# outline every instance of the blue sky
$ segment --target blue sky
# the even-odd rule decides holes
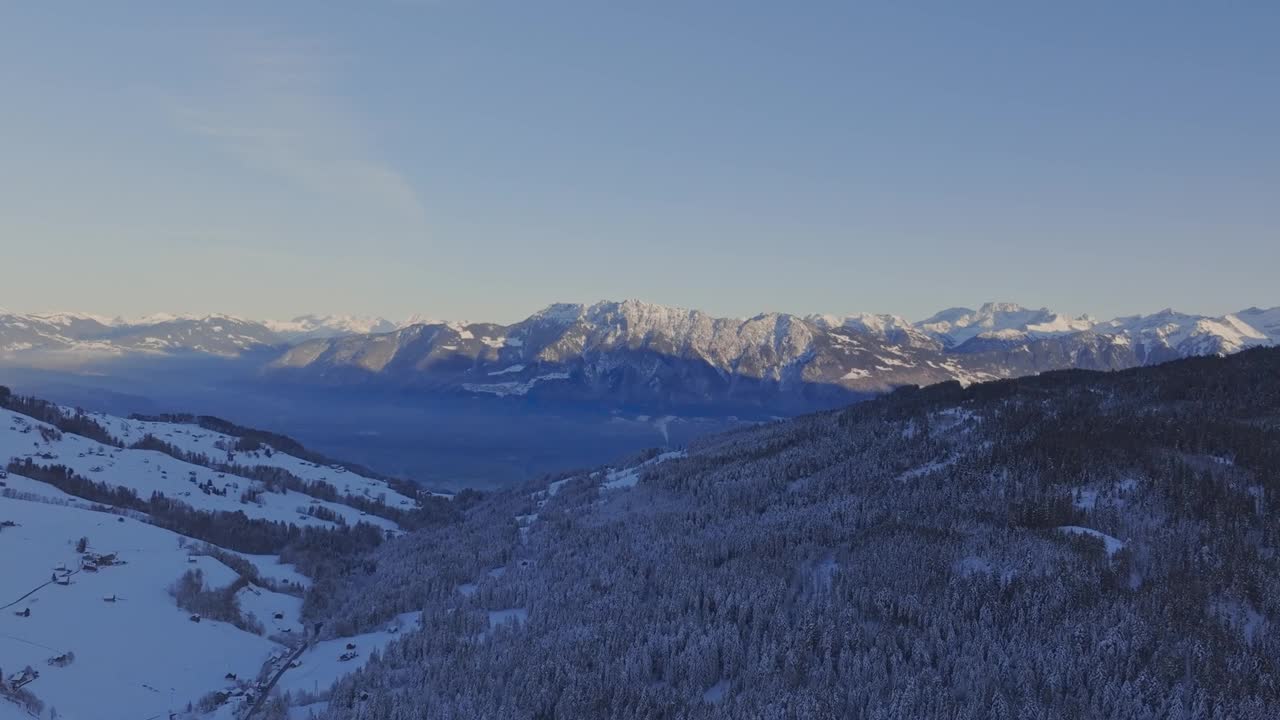
[[[722,313],[885,311],[919,318],[943,307],[1000,299],[1106,316],[1168,307],[1217,313],[1280,301],[1280,6],[1275,3],[1095,3],[611,2],[406,0],[380,3],[0,3],[0,233],[5,267],[0,306],[18,310],[76,309],[112,314],[219,311],[266,318],[323,311],[512,321],[550,302],[633,297]]]

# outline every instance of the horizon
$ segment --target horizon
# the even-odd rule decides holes
[[[1160,5],[1041,8],[812,4],[803,12],[767,3],[630,8],[566,3],[396,3],[327,9],[303,3],[91,6],[71,16],[44,5],[0,9],[0,79],[8,111],[0,119],[0,232],[7,240],[7,303],[86,308],[133,317],[153,310],[289,318],[309,313],[516,319],[526,311],[568,298],[641,297],[736,318],[762,310],[841,314],[868,312],[924,317],[958,297],[1014,297],[1097,317],[1179,307],[1217,316],[1265,300],[1280,261],[1274,188],[1280,187],[1280,101],[1266,89],[1279,62],[1280,9],[1268,5],[1221,11]],[[46,299],[56,269],[58,299]]]
[[[478,323],[514,324],[559,305],[568,305],[589,308],[595,305],[633,303],[682,311],[702,313],[715,319],[744,320],[771,315],[785,315],[804,319],[823,316],[845,318],[861,316],[893,317],[916,325],[922,324],[943,313],[962,310],[976,314],[988,306],[1013,306],[1026,311],[1046,311],[1066,318],[1101,323],[1129,317],[1140,317],[1169,313],[1212,318],[1219,318],[1251,310],[1267,310],[1280,309],[1280,304],[1255,303],[1223,313],[1207,313],[1194,308],[1182,308],[1166,305],[1154,310],[1138,312],[1124,311],[1101,315],[1071,312],[1044,305],[1027,304],[1009,300],[987,300],[980,303],[941,307],[922,317],[912,317],[892,312],[857,311],[844,313],[820,312],[792,312],[784,310],[763,310],[750,314],[728,315],[716,314],[699,308],[649,301],[637,298],[621,298],[581,302],[553,302],[531,310],[516,318],[499,320],[477,317],[447,318],[419,312],[397,317],[351,313],[305,313],[288,317],[269,317],[220,312],[183,313],[160,311],[131,315],[69,309],[45,310],[24,310],[0,304],[0,314],[40,317],[72,316],[97,321],[105,325],[144,325],[176,320],[198,320],[222,318],[265,324],[282,324],[309,319],[324,320],[377,321],[395,324],[397,328],[420,324],[468,325]]]

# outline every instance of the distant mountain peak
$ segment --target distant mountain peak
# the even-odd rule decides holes
[[[587,303],[553,303],[515,324],[445,322],[417,316],[404,323],[353,315],[303,315],[281,322],[255,322],[227,315],[153,315],[141,321],[110,321],[74,313],[0,316],[0,359],[24,358],[35,364],[50,353],[80,357],[198,354],[250,358],[271,371],[289,372],[304,381],[377,382],[501,396],[532,394],[625,402],[756,403],[849,399],[849,393],[881,392],[905,384],[924,385],[952,379],[967,383],[1063,368],[1117,369],[1194,355],[1229,354],[1250,347],[1280,343],[1280,308],[1251,308],[1220,317],[1184,314],[1171,309],[1105,321],[1007,302],[985,302],[975,309],[954,306],[915,323],[893,314],[807,315],[767,312],[747,318],[717,317],[698,310],[628,299]]]

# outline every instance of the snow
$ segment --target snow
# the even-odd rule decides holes
[[[527,366],[520,364],[516,364],[497,371],[489,372],[487,375],[494,376],[512,373],[518,373],[524,371]]]
[[[897,481],[905,481],[922,477],[936,471],[946,469],[956,462],[954,457],[941,460],[928,462],[917,467],[905,471],[897,477]]]
[[[977,311],[964,308],[954,308],[940,312],[916,325],[916,327],[953,345],[959,345],[975,337],[981,336],[999,339],[1018,339],[1024,336],[1047,337],[1084,331],[1093,327],[1096,321],[1086,316],[1071,317],[1051,311],[1046,308],[1030,309],[1011,303],[986,303]]]
[[[523,608],[511,608],[488,612],[488,623],[491,630],[506,624],[520,625],[527,621],[528,615],[527,609]]]
[[[1111,556],[1124,547],[1124,542],[1116,538],[1096,530],[1079,526],[1059,526],[1057,530],[1068,534],[1081,535],[1086,535],[1098,538],[1103,541],[1107,555]]]
[[[657,464],[686,456],[686,451],[671,451],[657,456],[637,466],[618,470],[610,470],[601,486],[604,489],[617,489],[633,487],[638,483],[642,470]]]
[[[0,463],[12,458],[31,457],[36,464],[62,464],[87,478],[134,489],[144,500],[155,490],[202,510],[242,511],[250,517],[323,527],[334,524],[308,516],[299,516],[299,510],[315,504],[332,511],[351,525],[365,521],[388,530],[398,529],[395,523],[339,503],[316,500],[299,493],[263,493],[259,504],[241,504],[240,493],[259,484],[250,480],[181,461],[161,452],[114,448],[73,434],[63,434],[62,439],[46,442],[40,436],[39,428],[54,429],[50,426],[20,414],[0,410]],[[391,489],[384,481],[364,477],[353,472],[321,466],[278,451],[225,451],[216,445],[234,447],[237,438],[205,430],[195,425],[130,420],[93,412],[90,416],[128,446],[148,434],[188,452],[203,454],[215,460],[243,466],[263,466],[281,468],[307,481],[325,481],[335,486],[339,493],[373,500],[381,496],[388,505],[412,507],[414,500]],[[225,495],[204,494],[197,485],[209,482],[226,491]],[[44,452],[56,455],[55,459],[39,458]]]
[[[0,612],[0,667],[11,669],[30,665],[41,673],[27,688],[69,720],[134,720],[178,710],[211,690],[225,688],[227,671],[252,678],[267,658],[281,647],[269,640],[217,621],[192,622],[168,594],[168,587],[190,568],[201,568],[209,586],[224,586],[236,579],[233,571],[208,556],[191,563],[174,533],[134,520],[79,508],[0,498],[0,516],[18,518],[19,526],[0,530],[0,553],[5,559],[3,604],[13,603],[24,593],[43,584],[36,592]],[[87,536],[91,551],[116,553],[125,564],[103,567],[96,573],[82,571],[72,575],[70,585],[47,584],[55,566],[78,567],[75,539]],[[47,664],[48,658],[71,651],[75,661],[61,668]],[[13,612],[30,608],[30,617],[18,617]]]
[[[702,693],[702,700],[709,704],[718,704],[723,701],[730,687],[730,681],[722,679]]]
[[[980,557],[971,555],[963,558],[956,562],[953,569],[962,577],[968,577],[977,574],[989,574],[993,571],[993,567],[990,561]]]
[[[1073,503],[1076,508],[1087,510],[1091,510],[1096,506],[1098,495],[1098,491],[1094,490],[1087,490],[1083,489],[1077,491]]]
[[[1231,353],[1249,347],[1274,344],[1278,341],[1273,323],[1280,317],[1280,307],[1267,311],[1251,308],[1240,313],[1218,317],[1191,315],[1168,309],[1150,315],[1128,316],[1097,324],[1093,327],[1094,331],[1103,334],[1124,336],[1149,348],[1169,348],[1183,355]]]
[[[1270,624],[1266,617],[1247,601],[1227,600],[1217,600],[1210,604],[1210,611],[1216,614],[1234,628],[1238,629],[1248,643],[1253,643],[1260,634],[1264,633],[1270,628]]]
[[[288,321],[263,321],[263,325],[272,331],[293,340],[342,336],[343,335],[381,333],[390,332],[396,329],[396,324],[383,318],[376,317],[345,315],[303,315]]]
[[[0,519],[12,519],[20,524],[0,531],[0,556],[5,558],[2,604],[35,587],[38,591],[0,614],[0,668],[32,666],[42,673],[28,688],[68,720],[164,716],[211,691],[230,688],[223,675],[231,671],[243,679],[255,677],[266,662],[286,649],[269,638],[303,637],[300,598],[251,585],[236,593],[243,612],[263,623],[266,638],[206,618],[196,623],[168,595],[168,589],[186,570],[201,569],[207,587],[224,587],[237,580],[235,571],[210,556],[195,555],[203,544],[151,525],[137,512],[123,516],[89,510],[90,503],[17,473],[10,473],[0,491]],[[333,526],[304,514],[312,506],[327,508],[352,524],[365,521],[388,530],[398,529],[394,522],[298,492],[262,493],[258,503],[241,503],[241,492],[260,486],[255,481],[178,460],[161,452],[117,448],[53,428],[29,417],[0,409],[0,462],[30,457],[37,464],[62,464],[88,479],[133,489],[143,500],[157,491],[206,511],[243,511],[247,516],[310,526]],[[128,445],[150,434],[185,451],[238,465],[280,467],[308,481],[325,480],[344,493],[406,506],[416,501],[390,489],[385,482],[336,467],[324,467],[280,452],[226,451],[237,439],[181,423],[135,421],[96,413],[93,418]],[[74,541],[88,536],[92,551],[117,553],[126,564],[75,573],[67,586],[49,583],[56,566],[79,568]],[[308,653],[316,666],[299,676],[297,668],[285,673],[291,682],[329,685],[333,679],[363,663],[321,658],[329,648],[322,642]],[[274,556],[236,554],[255,565],[261,577],[306,587],[311,581]],[[387,644],[397,633],[389,629],[360,639],[364,651]],[[68,651],[75,652],[75,661],[64,667],[49,666],[45,660]],[[198,486],[209,483],[226,494],[206,493]],[[15,616],[18,608],[31,610],[30,618]],[[233,708],[222,706],[217,715],[229,717]]]
[[[365,521],[387,529],[397,529],[395,523],[382,518],[361,515],[359,510],[337,503],[312,499],[302,493],[263,493],[257,503],[241,503],[240,496],[243,491],[260,486],[255,481],[180,461],[162,452],[114,448],[73,434],[64,434],[60,440],[44,441],[37,430],[27,435],[3,427],[6,416],[23,417],[0,410],[0,460],[30,458],[38,465],[63,464],[83,477],[133,489],[144,500],[157,491],[201,510],[233,512],[241,511],[251,518],[292,522],[299,525],[330,527],[335,524],[303,514],[310,504],[324,507],[342,517],[350,525]],[[207,482],[224,491],[223,495],[202,492],[199,485]],[[45,424],[27,418],[26,422],[38,428]]]
[[[0,720],[32,720],[38,716],[29,714],[20,707],[4,698],[0,696]]]
[[[34,480],[15,473],[9,473],[5,480],[7,492],[3,494],[22,499],[37,499],[56,504],[65,504],[89,509],[91,503],[82,499],[64,492],[45,483]]]
[[[1263,309],[1252,307],[1229,316],[1245,323],[1251,328],[1268,337],[1271,343],[1280,345],[1280,307],[1275,307],[1268,309]]]
[[[299,667],[288,669],[281,677],[275,688],[276,692],[306,691],[312,694],[326,690],[342,677],[364,666],[373,650],[381,651],[402,635],[418,628],[420,612],[404,613],[382,630],[349,637],[338,638],[317,642],[300,656]],[[347,644],[354,644],[357,655],[354,659],[343,661],[339,659],[347,650]]]
[[[305,705],[292,707],[289,709],[288,720],[310,720],[324,716],[329,704],[326,700]]]
[[[533,387],[542,382],[558,380],[567,380],[571,375],[567,372],[556,372],[539,376],[523,382],[516,381],[499,383],[466,383],[462,385],[463,389],[472,392],[492,394],[501,397],[526,395]]]
[[[253,616],[261,622],[269,636],[283,632],[304,632],[301,619],[302,601],[300,597],[276,592],[250,585],[236,593],[243,614]],[[281,619],[276,619],[275,614],[283,615]]]
[[[242,553],[235,554],[253,564],[262,578],[293,585],[297,585],[305,588],[310,586],[310,579],[300,573],[293,565],[281,563],[278,557],[273,555],[254,555]]]

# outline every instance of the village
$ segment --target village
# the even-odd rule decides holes
[[[306,461],[261,447],[252,451],[235,450],[235,439],[174,424],[128,421],[100,415],[94,420],[124,435],[116,446],[63,432],[30,417],[0,411],[0,555],[6,558],[5,579],[0,588],[0,719],[56,715],[66,720],[135,720],[140,717],[249,718],[271,692],[322,691],[396,636],[388,631],[371,637],[318,639],[317,628],[302,625],[300,596],[311,580],[273,556],[228,552],[151,524],[145,512],[87,500],[13,470],[24,461],[60,466],[144,499],[158,492],[208,511],[237,511],[249,517],[324,528],[368,522],[389,536],[401,532],[395,523],[341,503],[296,492],[271,492],[258,481],[187,462],[166,453],[120,446],[154,434],[190,453],[215,453],[233,464],[270,463],[304,479],[342,478],[339,491],[413,508],[417,501],[343,468]],[[232,593],[238,616],[183,609],[171,591],[177,581],[192,570],[201,573],[206,594]]]

